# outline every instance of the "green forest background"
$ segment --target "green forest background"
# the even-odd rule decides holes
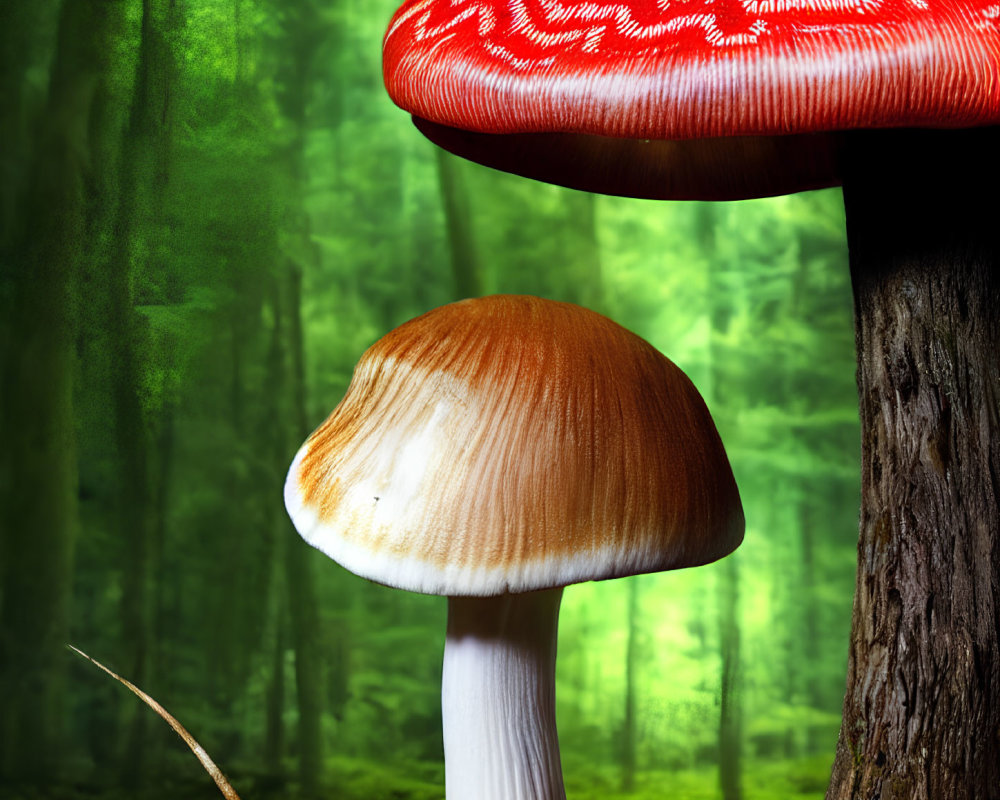
[[[446,601],[370,585],[303,545],[286,518],[281,499],[285,471],[298,445],[340,400],[360,353],[385,331],[426,310],[460,297],[497,292],[528,293],[590,305],[651,341],[693,377],[715,415],[741,489],[748,523],[746,542],[734,557],[694,570],[569,587],[561,615],[556,701],[569,798],[821,798],[829,775],[839,724],[852,602],[859,480],[851,309],[840,193],[832,191],[740,203],[669,203],[594,197],[486,170],[434,150],[381,90],[380,41],[395,0],[38,0],[0,4],[0,699],[0,796],[21,798],[214,797],[217,790],[174,734],[124,689],[64,648],[70,641],[147,689],[186,725],[230,777],[243,797],[442,798],[439,692]]]

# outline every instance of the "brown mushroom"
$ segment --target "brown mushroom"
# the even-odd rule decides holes
[[[447,793],[453,797],[495,800],[564,798],[554,713],[554,673],[558,611],[564,585],[705,564],[731,552],[742,540],[744,525],[739,495],[719,436],[699,393],[681,371],[646,342],[601,315],[574,305],[524,296],[494,296],[445,305],[398,327],[363,354],[343,401],[303,446],[290,469],[285,490],[286,507],[302,537],[353,572],[386,585],[450,597],[442,692]]]

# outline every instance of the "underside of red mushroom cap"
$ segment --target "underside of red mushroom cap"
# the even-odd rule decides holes
[[[553,133],[635,139],[678,140],[740,136],[777,137],[865,128],[906,127],[962,127],[1000,122],[1000,4],[995,0],[575,0],[409,0],[395,14],[384,40],[384,73],[387,89],[396,103],[427,123],[446,147],[462,154],[461,143],[475,142],[472,152],[495,143],[449,133],[448,129],[483,134]],[[816,174],[793,190],[838,182],[829,152],[810,170]],[[711,144],[690,149],[702,161],[728,161]],[[627,181],[622,194],[673,196],[673,192],[632,191]],[[611,146],[604,168],[618,170],[616,147]],[[761,174],[780,166],[781,157],[759,164]],[[553,182],[576,184],[559,173]],[[739,197],[742,191],[729,188],[724,193]],[[757,194],[778,193],[772,185]],[[779,191],[784,180],[771,178]]]

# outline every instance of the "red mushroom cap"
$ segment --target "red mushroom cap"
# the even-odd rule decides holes
[[[784,137],[778,151],[824,151],[805,182],[820,185],[838,182],[830,150],[801,135],[873,127],[964,127],[1000,121],[1000,4],[993,0],[586,0],[408,0],[394,16],[384,40],[384,76],[393,101],[423,120],[422,129],[444,146],[488,163],[497,142],[470,134],[561,134],[543,155],[535,155],[536,167],[561,175],[562,167],[550,163],[581,134],[616,139],[675,140],[728,137]],[[725,179],[731,157],[714,145],[692,146],[671,158],[709,162],[710,171]],[[583,148],[601,150],[599,173],[621,171],[619,159],[635,159],[635,144],[619,154],[620,143],[599,141]],[[762,152],[760,165],[749,169],[766,177],[777,162],[768,152],[775,144],[756,142],[737,147]],[[678,197],[675,191],[630,190],[630,178],[618,193]],[[509,144],[502,144],[499,167],[507,170]],[[784,180],[772,177],[763,194],[772,193]],[[536,152],[530,137],[515,148]],[[742,188],[730,187],[731,196],[746,196]],[[583,178],[601,185],[600,173]],[[691,189],[682,177],[680,191]]]

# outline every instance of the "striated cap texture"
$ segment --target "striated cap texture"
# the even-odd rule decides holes
[[[952,127],[983,124],[1000,119],[1000,7],[995,0],[407,0],[392,19],[384,40],[384,76],[389,93],[402,108],[434,123],[485,133],[575,132],[632,138],[669,139],[799,133],[869,127],[917,126]]]
[[[774,195],[841,184],[838,134],[851,129],[906,127],[954,128],[1000,123],[1000,4],[995,0],[407,0],[392,19],[383,42],[384,82],[394,102],[413,114],[419,128],[436,144],[461,156],[501,170],[588,191],[647,198],[724,200]]]
[[[577,306],[525,296],[493,296],[446,305],[402,325],[374,344],[362,357],[343,401],[302,446],[290,469],[285,488],[285,503],[300,535],[353,572],[382,583],[432,594],[485,595],[541,589],[581,581],[699,565],[727,555],[741,542],[745,525],[737,488],[719,436],[701,397],[683,373],[646,342],[603,316]]]

